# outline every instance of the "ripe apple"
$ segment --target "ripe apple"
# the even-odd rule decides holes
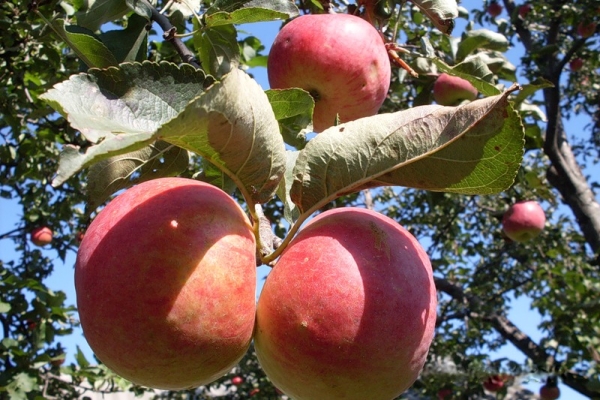
[[[30,239],[33,244],[39,247],[42,247],[46,245],[51,243],[53,238],[53,233],[51,229],[45,226],[41,226],[43,227],[38,227],[33,230],[30,235]]]
[[[540,399],[543,400],[555,400],[559,398],[560,396],[560,389],[556,386],[550,386],[546,383],[545,385],[541,387],[539,392],[540,394]]]
[[[507,237],[517,242],[525,242],[539,235],[544,227],[546,219],[544,211],[538,202],[534,201],[521,201],[512,205],[504,215],[502,220],[503,230]]]
[[[503,7],[496,1],[492,1],[488,6],[487,11],[490,16],[495,18],[496,17],[502,13]]]
[[[521,18],[526,18],[526,17],[530,12],[532,9],[532,8],[531,4],[524,4],[518,7],[518,13]]]
[[[501,376],[497,375],[493,375],[493,376],[488,377],[486,381],[483,382],[484,389],[490,392],[497,392],[502,389],[504,385],[504,381]]]
[[[442,388],[444,389],[440,389],[437,394],[438,400],[445,400],[449,399],[452,395],[453,393],[452,389],[448,388]]]
[[[580,71],[583,66],[584,62],[583,59],[579,58],[575,58],[570,61],[569,66],[572,71],[575,72]]]
[[[80,319],[85,337],[98,358],[116,373],[135,383],[153,388],[177,390],[196,387],[211,382],[227,373],[245,354],[251,341],[255,317],[256,248],[252,227],[240,206],[221,189],[205,183],[185,178],[161,178],[139,184],[116,197],[94,219],[86,232],[77,255],[75,270],[75,285]]]
[[[315,106],[313,118],[313,130],[318,133],[335,124],[337,114],[341,122],[345,122],[377,114],[388,93],[391,72],[389,58],[381,36],[373,26],[361,18],[347,14],[318,14],[300,16],[283,27],[275,39],[269,54],[268,65],[268,77],[271,89],[301,88],[309,92],[315,100]]]
[[[395,221],[376,212],[357,208],[340,208],[327,211],[312,219],[289,244],[268,276],[258,301],[255,346],[258,359],[264,371],[273,384],[293,399],[394,399],[413,384],[424,364],[434,334],[437,298],[429,258],[416,239]]]
[[[578,24],[577,29],[577,34],[583,38],[587,38],[592,36],[596,30],[597,24],[593,22],[588,22],[582,21]]]
[[[239,386],[239,385],[243,384],[244,380],[243,378],[239,376],[236,376],[231,379],[233,385]]]
[[[438,76],[433,87],[433,96],[436,103],[446,106],[452,106],[457,104],[464,100],[472,101],[477,97],[478,91],[470,82],[462,78],[443,73]]]

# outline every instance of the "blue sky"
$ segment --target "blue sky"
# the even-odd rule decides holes
[[[67,295],[67,304],[75,304],[75,293],[73,279],[73,268],[76,256],[70,252],[65,263],[61,262],[54,250],[43,249],[47,256],[56,259],[54,273],[46,282],[51,289],[64,291]],[[530,309],[530,303],[527,298],[523,297],[513,302],[509,318],[535,341],[539,340],[541,335],[536,327],[542,320],[538,314]],[[19,223],[22,213],[17,202],[4,199],[0,199],[0,234],[12,230]],[[267,48],[262,54],[268,54],[268,48],[279,28],[280,23],[246,25],[240,29],[259,37]],[[91,360],[92,353],[82,336],[81,331],[77,330],[74,335],[62,340],[62,344],[67,348],[67,362],[74,362],[74,354],[78,345]],[[583,128],[590,121],[582,117],[575,117],[565,123],[568,132],[580,135],[588,135]],[[500,351],[492,355],[499,357],[504,356],[521,362],[526,358],[511,345],[507,345]],[[5,261],[16,258],[11,241],[3,239],[0,243],[0,259]],[[258,68],[250,71],[261,85],[266,89],[268,86],[265,68]],[[585,398],[561,384],[562,398],[576,400]],[[529,389],[537,393],[540,386],[539,382],[533,377],[532,381],[526,385]],[[508,56],[515,65],[519,64],[519,52],[514,50],[509,52]],[[260,286],[269,269],[265,267],[259,267],[258,282]],[[481,6],[481,2],[470,0],[462,3],[469,10],[476,6]],[[588,166],[586,173],[599,175],[599,167],[595,166]],[[460,21],[455,30],[454,34],[458,36],[464,27],[464,21]],[[567,213],[571,212],[567,209],[563,209]]]

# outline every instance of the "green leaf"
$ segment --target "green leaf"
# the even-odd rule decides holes
[[[116,20],[126,15],[129,9],[126,3],[122,0],[89,0],[84,2],[87,6],[81,11],[76,13],[78,25],[86,28],[92,31],[95,31],[99,29],[101,25],[107,22]]]
[[[411,0],[433,23],[436,28],[442,32],[449,35],[452,31],[454,27],[454,19],[458,17],[458,7],[455,0]]]
[[[286,151],[286,169],[284,177],[280,183],[277,191],[277,195],[284,205],[284,217],[290,224],[297,220],[300,214],[298,209],[291,199],[290,194],[291,188],[294,180],[293,177],[293,171],[300,151]]]
[[[147,59],[147,42],[148,32],[146,28],[149,22],[146,19],[136,14],[132,14],[128,21],[126,30],[113,30],[105,32],[100,35],[101,39],[114,55],[119,63],[136,61],[141,62]]]
[[[198,49],[198,55],[204,69],[209,71],[210,74],[216,77],[220,77],[228,73],[233,69],[238,67],[240,59],[239,47],[237,41],[237,31],[233,25],[223,25],[203,30],[198,34],[194,35],[194,46]]]
[[[534,81],[528,84],[524,84],[515,99],[515,104],[520,104],[526,100],[537,91],[545,88],[549,88],[554,87],[553,83],[543,78],[539,78]]]
[[[1,302],[0,300],[0,313],[7,313],[11,310],[11,306],[9,303]]]
[[[295,88],[293,89],[273,89],[266,91],[267,96],[275,114],[276,119],[278,120],[281,133],[285,142],[301,150],[306,144],[306,133],[310,131],[307,127],[312,123],[312,116],[315,104],[312,96],[305,90]]]
[[[86,28],[74,25],[65,25],[61,28],[64,34],[64,39],[82,61],[89,67],[103,68],[117,65],[118,63],[114,55],[94,33]]]
[[[479,49],[497,50],[503,52],[507,50],[510,44],[507,38],[502,34],[486,29],[480,29],[478,30],[471,30],[464,33],[461,42],[459,43],[456,57],[459,61],[463,60],[470,54]]]
[[[192,99],[201,94],[206,86],[214,81],[202,72],[186,64],[179,67],[174,64],[146,62],[142,63],[128,63],[104,70],[93,69],[87,74],[74,75],[68,80],[58,84],[40,97],[45,100],[65,117],[73,128],[79,130],[90,142],[98,144],[88,147],[84,153],[74,146],[65,146],[61,155],[57,177],[53,180],[53,185],[57,186],[81,169],[94,163],[113,156],[141,149],[156,140],[155,133],[162,124],[176,117]]]
[[[89,361],[86,358],[84,354],[81,350],[79,346],[76,346],[77,350],[76,353],[75,358],[79,367],[83,369],[89,367],[90,365]]]
[[[87,191],[88,201],[87,205],[90,212],[94,210],[103,203],[114,193],[145,181],[161,177],[175,176],[186,170],[189,164],[188,151],[162,141],[158,141],[139,150],[106,159],[92,165],[89,171]]]
[[[518,170],[523,155],[523,129],[520,119],[508,103],[508,91],[503,94],[474,101],[458,107],[446,107],[434,105],[415,107],[408,110],[365,118],[327,129],[312,139],[300,153],[294,169],[294,181],[291,191],[291,197],[302,213],[311,213],[339,196],[371,187],[397,185],[437,191],[445,191],[469,194],[487,194],[502,191],[511,185]]]
[[[277,20],[285,20],[299,15],[299,12],[294,3],[287,0],[216,0],[208,10],[204,17],[206,27],[212,27],[222,25],[239,24]]]
[[[216,165],[234,181],[251,207],[256,203],[265,203],[273,196],[285,170],[285,146],[278,129],[278,125],[267,97],[259,85],[245,73],[237,68],[217,82],[202,95],[190,103],[180,115],[160,128],[157,133],[163,140],[194,152]]]

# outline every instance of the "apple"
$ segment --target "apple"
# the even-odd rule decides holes
[[[453,393],[452,389],[448,388],[442,388],[444,389],[440,389],[437,394],[438,400],[445,400],[451,398],[451,397]]]
[[[531,4],[524,4],[518,7],[518,13],[521,18],[526,18],[527,15],[531,12],[532,8]]]
[[[377,30],[362,18],[347,14],[317,14],[300,16],[285,25],[277,35],[271,48],[268,60],[268,78],[271,89],[302,88],[310,93],[316,101],[313,117],[313,132],[320,132],[334,125],[337,115],[342,123],[360,118],[375,115],[386,98],[390,83],[391,69],[388,54],[382,38]]]
[[[436,103],[446,106],[453,106],[465,100],[473,101],[477,97],[478,91],[470,82],[462,78],[443,73],[438,76],[433,87],[433,96]]]
[[[424,364],[434,335],[437,299],[430,260],[418,241],[404,228],[395,221],[374,211],[359,208],[345,207],[326,211],[310,221],[289,244],[268,276],[258,301],[255,335],[255,349],[262,368],[273,384],[293,399],[393,399],[410,387],[417,378]]]
[[[579,58],[575,58],[570,61],[569,66],[572,71],[575,72],[580,71],[583,66],[584,62],[583,59]]]
[[[231,379],[233,385],[234,385],[238,386],[243,384],[244,380],[243,378],[239,376],[236,376]]]
[[[597,24],[593,22],[588,22],[582,21],[578,24],[577,29],[577,34],[583,38],[587,38],[592,36],[596,30]]]
[[[252,397],[256,395],[260,392],[260,389],[259,388],[256,388],[252,389],[249,393],[249,397]]]
[[[504,385],[504,381],[501,376],[497,375],[493,375],[493,376],[488,377],[486,381],[483,382],[484,389],[490,392],[497,392],[502,389]]]
[[[496,17],[502,13],[503,7],[496,1],[492,1],[488,6],[487,11],[490,16],[495,18]]]
[[[251,342],[255,318],[256,249],[252,226],[240,206],[222,190],[206,183],[184,178],[161,178],[139,184],[119,195],[100,211],[87,230],[77,254],[75,273],[76,299],[84,335],[95,354],[106,366],[121,376],[137,384],[160,389],[180,390],[207,384],[226,374],[245,354]]]
[[[51,243],[53,238],[53,233],[51,229],[45,226],[41,226],[43,227],[38,227],[33,230],[30,235],[30,239],[33,244],[39,247],[42,247],[46,245]]]
[[[538,202],[534,201],[521,201],[512,205],[503,216],[502,222],[503,230],[507,237],[516,242],[525,242],[539,235],[544,228],[546,219],[544,211]]]
[[[545,385],[541,387],[539,392],[540,394],[540,399],[543,400],[554,400],[559,398],[560,396],[560,389],[556,386],[550,386],[546,383]]]

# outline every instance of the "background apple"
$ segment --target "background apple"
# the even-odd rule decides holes
[[[232,383],[232,384],[237,386],[243,384],[244,380],[241,376],[236,376],[231,379]]]
[[[38,227],[33,230],[30,235],[30,239],[33,244],[39,247],[42,247],[46,245],[51,243],[53,238],[53,233],[51,229],[45,226],[41,227]]]
[[[559,398],[561,393],[558,385],[558,380],[556,376],[549,376],[547,379],[545,384],[541,387],[539,392],[541,400],[555,400]]]
[[[582,21],[578,24],[577,29],[577,34],[583,38],[587,38],[592,36],[596,30],[597,24],[593,22],[588,22]]]
[[[488,6],[487,11],[490,16],[495,17],[496,17],[502,13],[503,7],[496,1],[492,1]]]
[[[489,377],[484,381],[483,385],[485,389],[486,390],[490,392],[497,392],[502,389],[504,385],[504,381],[501,376],[497,375],[493,375]]]
[[[258,359],[264,371],[276,387],[294,399],[391,399],[403,392],[415,381],[424,364],[434,334],[437,298],[429,258],[416,239],[395,221],[374,211],[349,207],[326,211],[309,222],[290,243],[267,278],[258,302],[255,347]]]
[[[166,389],[181,389],[194,387],[211,382],[228,372],[245,353],[250,343],[254,324],[256,264],[254,235],[248,219],[236,202],[223,191],[206,183],[184,178],[163,178],[149,181],[129,189],[110,202],[91,223],[80,246],[75,266],[75,283],[79,313],[84,334],[90,346],[100,360],[122,377],[144,386]]]
[[[527,15],[531,12],[532,8],[531,4],[524,4],[518,7],[518,13],[521,18],[526,18]]]
[[[525,242],[537,236],[543,230],[546,220],[544,211],[537,201],[521,201],[512,205],[503,216],[502,223],[504,232],[511,240],[519,242]]]
[[[449,388],[442,388],[444,389],[440,389],[437,394],[438,400],[446,400],[450,399],[453,393],[453,390]]]
[[[390,61],[381,36],[373,26],[361,18],[346,14],[301,15],[283,27],[275,39],[268,58],[268,77],[271,88],[278,89],[297,87],[307,90],[315,98],[315,106],[313,118],[313,128],[315,132],[320,132],[334,124],[338,113],[341,123],[376,114],[386,98],[390,83]]]
[[[436,103],[446,106],[452,106],[457,104],[464,100],[472,101],[477,97],[478,91],[470,82],[462,78],[443,73],[438,76],[433,87],[433,96]]]
[[[583,66],[584,62],[583,59],[579,58],[575,58],[571,60],[569,64],[570,69],[575,72],[580,71]]]

